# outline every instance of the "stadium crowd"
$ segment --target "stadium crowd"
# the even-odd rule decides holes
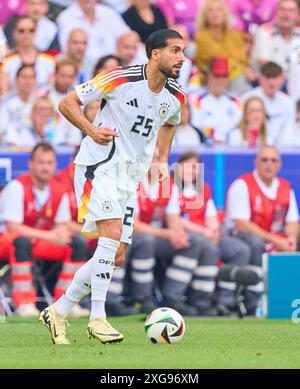
[[[223,263],[249,268],[261,275],[262,255],[265,251],[295,252],[299,246],[299,217],[295,195],[290,183],[278,177],[281,166],[280,151],[287,147],[300,148],[300,23],[299,0],[123,0],[16,0],[0,2],[0,147],[32,152],[28,173],[9,182],[0,195],[0,260],[9,262],[11,273],[11,292],[15,314],[22,316],[37,316],[36,298],[37,294],[33,274],[33,259],[43,259],[61,264],[53,291],[53,298],[58,299],[68,286],[76,271],[89,258],[96,241],[81,236],[73,185],[74,167],[73,162],[61,172],[56,172],[56,160],[60,145],[73,148],[75,154],[83,134],[62,116],[58,109],[59,102],[77,84],[84,83],[106,69],[122,65],[127,66],[147,62],[144,44],[151,32],[161,28],[173,28],[183,36],[186,44],[186,58],[179,80],[187,94],[186,104],[182,110],[181,123],[176,129],[173,146],[184,151],[177,162],[177,169],[168,181],[160,185],[153,180],[157,155],[153,158],[153,168],[140,184],[133,242],[126,254],[126,266],[115,270],[107,298],[107,314],[124,315],[139,312],[148,313],[159,304],[169,305],[185,315],[198,316],[232,315],[236,311],[234,296],[235,284],[217,279],[218,267]],[[219,144],[233,148],[258,148],[254,170],[236,179],[229,188],[225,214],[218,213],[208,185],[201,178],[199,153],[185,151],[190,147],[218,147]],[[248,315],[254,315],[263,287],[263,282],[245,288],[244,302]],[[101,103],[93,103],[83,107],[86,117],[92,122]],[[76,305],[72,313],[75,317],[88,315],[88,307]]]

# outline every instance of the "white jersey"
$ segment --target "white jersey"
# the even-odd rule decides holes
[[[140,65],[110,69],[98,75],[93,79],[76,87],[76,91],[82,103],[86,104],[96,101],[101,101],[101,107],[96,116],[93,124],[97,127],[111,128],[119,133],[107,147],[95,143],[90,136],[85,137],[81,144],[80,150],[75,160],[75,164],[89,166],[95,169],[102,165],[105,169],[111,166],[119,167],[119,188],[135,190],[138,182],[143,178],[150,167],[157,139],[159,128],[166,123],[176,125],[180,123],[180,109],[185,101],[184,91],[174,79],[168,79],[160,93],[156,94],[150,90],[146,75],[146,65]],[[124,177],[128,177],[126,183],[120,183]]]

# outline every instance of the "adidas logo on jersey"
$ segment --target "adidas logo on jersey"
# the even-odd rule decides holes
[[[138,108],[138,103],[136,98],[132,99],[134,100],[131,100],[125,104]]]

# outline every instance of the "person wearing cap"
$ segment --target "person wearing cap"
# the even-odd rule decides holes
[[[229,132],[237,126],[241,119],[242,109],[240,100],[228,93],[228,88],[230,80],[228,59],[224,57],[215,57],[210,62],[207,77],[207,83],[206,87],[197,90],[190,94],[189,101],[191,108],[191,124],[201,131],[208,143],[226,143]]]

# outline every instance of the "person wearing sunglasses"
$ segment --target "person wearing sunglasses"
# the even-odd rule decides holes
[[[250,263],[255,271],[262,275],[262,254],[265,252],[275,251],[276,252],[295,252],[297,249],[297,241],[299,230],[299,215],[294,192],[289,182],[277,176],[281,168],[282,164],[280,155],[277,149],[273,146],[263,146],[259,151],[255,160],[255,170],[240,177],[232,183],[229,189],[227,199],[227,227],[239,238],[248,244],[251,250],[251,256]],[[249,314],[254,314],[259,297],[263,290],[263,284],[261,281],[258,285],[247,287],[245,294],[245,304]]]
[[[36,24],[33,19],[27,16],[22,16],[17,19],[13,33],[14,47],[5,57],[1,68],[3,75],[2,93],[5,94],[14,87],[17,73],[22,64],[30,65],[34,66],[36,72],[37,84],[41,86],[48,83],[50,76],[54,73],[55,67],[55,61],[53,57],[45,53],[39,51],[35,46],[34,42],[36,31]]]

